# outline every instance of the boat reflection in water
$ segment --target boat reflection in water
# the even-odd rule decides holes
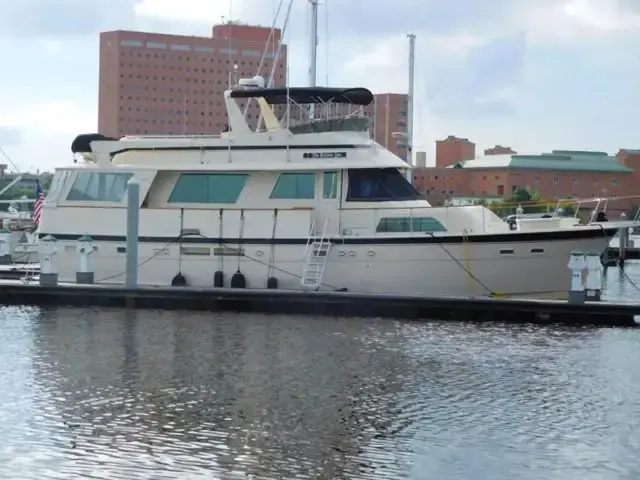
[[[356,477],[374,468],[364,453],[371,442],[393,442],[396,452],[392,457],[375,459],[392,469],[391,460],[398,461],[398,440],[393,438],[399,410],[394,404],[407,374],[404,355],[392,348],[394,333],[402,324],[385,321],[388,338],[371,339],[365,321],[238,315],[225,316],[144,312],[58,310],[44,314],[35,324],[38,338],[49,339],[39,344],[34,370],[36,381],[46,394],[40,401],[50,417],[69,426],[62,436],[74,447],[64,462],[69,473],[86,473],[94,468],[96,455],[102,459],[101,473],[154,470],[154,475],[187,474],[218,472],[242,472],[264,478],[290,478],[303,474],[316,478]],[[303,326],[313,322],[312,333]]]

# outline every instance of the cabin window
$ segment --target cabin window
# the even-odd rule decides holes
[[[271,199],[312,199],[316,196],[314,195],[315,187],[315,173],[282,173],[279,177],[270,196]]]
[[[48,202],[57,201],[59,196],[67,182],[69,178],[72,173],[71,171],[57,171],[54,175],[48,190],[46,193],[46,198]]]
[[[133,173],[108,173],[86,172],[79,172],[66,198],[68,201],[109,202],[120,202],[123,198],[127,189],[127,184],[133,175]]]
[[[396,168],[387,168],[385,169],[352,169],[348,171],[348,184],[347,201],[372,202],[417,200],[422,198],[419,193],[413,186]]]
[[[378,233],[395,233],[418,232],[446,232],[447,230],[441,222],[431,217],[387,217],[380,220],[375,231]]]
[[[181,174],[170,195],[168,201],[170,203],[213,204],[231,204],[236,203],[243,189],[248,177],[246,174]]]
[[[331,172],[324,172],[323,177],[323,199],[333,199],[337,198],[337,194],[338,172],[333,171]]]

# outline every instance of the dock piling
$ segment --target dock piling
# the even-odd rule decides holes
[[[127,219],[126,228],[126,285],[130,288],[136,288],[138,285],[138,269],[139,259],[138,248],[139,224],[140,184],[133,178],[128,182],[127,195],[127,210],[126,215]]]
[[[54,236],[48,235],[41,240],[41,249],[40,270],[39,283],[43,286],[56,286],[58,282],[57,255],[57,241]]]
[[[78,239],[77,249],[79,265],[76,274],[76,283],[81,284],[94,284],[94,272],[92,267],[91,256],[94,252],[96,248],[91,237],[86,234]]]
[[[627,249],[629,245],[629,228],[623,228],[619,230],[618,264],[623,269],[627,255]]]
[[[583,273],[587,265],[584,253],[578,250],[573,250],[571,254],[568,266],[571,271],[572,276],[571,281],[571,288],[569,292],[569,303],[576,304],[584,303],[586,298],[585,293],[585,286],[583,280]]]
[[[589,251],[586,255],[586,264],[587,274],[585,282],[585,297],[587,301],[601,301],[601,294],[603,283],[603,278],[601,268],[601,263],[600,254],[596,251]]]

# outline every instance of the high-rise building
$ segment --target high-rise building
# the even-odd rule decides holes
[[[399,135],[394,134],[407,132],[408,108],[408,95],[396,93],[383,93],[374,95],[374,102],[365,108],[365,112],[374,122],[371,131],[371,136],[375,141],[401,158],[407,159],[407,140]]]
[[[224,130],[228,122],[222,92],[238,79],[259,75],[269,79],[281,36],[280,30],[263,27],[232,23],[213,26],[212,37],[183,36],[129,31],[102,32],[100,36],[99,111],[98,130],[104,135],[118,137],[129,134],[217,134]],[[286,86],[287,47],[283,44],[275,67],[274,86]],[[255,125],[260,114],[256,102],[251,102],[247,117],[249,124]],[[260,62],[266,48],[266,59],[259,70]]]

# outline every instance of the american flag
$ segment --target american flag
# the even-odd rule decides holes
[[[41,187],[40,183],[37,183],[36,190],[36,198],[34,210],[34,215],[33,220],[35,225],[39,225],[41,217],[42,209],[45,198],[44,193]]]

